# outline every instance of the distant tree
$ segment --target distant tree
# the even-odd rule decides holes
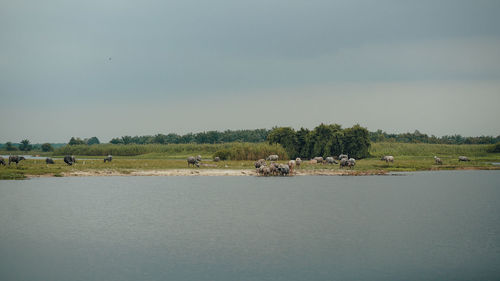
[[[7,142],[5,145],[5,149],[8,151],[17,151],[18,149],[17,147],[12,144],[12,142]]]
[[[85,141],[79,138],[72,137],[69,142],[68,144],[71,145],[79,145],[86,144]]]
[[[51,144],[49,143],[45,143],[41,145],[41,148],[43,152],[49,152],[54,150]]]
[[[29,140],[27,139],[23,139],[25,140],[22,140],[19,146],[19,150],[24,151],[28,151],[32,150],[32,145],[31,145]]]
[[[86,145],[100,144],[100,142],[98,138],[96,137],[92,137],[88,139],[86,143],[88,144]]]
[[[130,136],[123,136],[122,139],[122,143],[124,144],[128,144],[133,143],[133,138]]]
[[[360,158],[364,158],[369,156],[369,148],[370,146],[369,133],[367,129],[362,127],[358,124],[350,128],[344,129],[344,150],[351,156],[357,159]]]
[[[110,140],[110,143],[113,144],[123,144],[123,140],[122,142],[121,138],[114,138]]]
[[[297,139],[296,134],[294,129],[290,127],[279,127],[281,128],[276,128],[271,131],[267,137],[269,144],[273,144],[277,143],[281,144],[286,151],[289,157],[294,158],[299,156],[300,147],[298,147]]]

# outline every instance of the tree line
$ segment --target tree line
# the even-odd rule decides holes
[[[370,132],[370,140],[373,142],[388,142],[411,143],[418,143],[441,144],[494,144],[500,142],[500,135],[495,137],[491,136],[487,136],[465,137],[459,134],[455,135],[447,135],[439,137],[432,135],[428,135],[417,130],[412,133],[389,134],[381,130],[378,130],[374,132]]]
[[[350,128],[342,129],[341,125],[337,124],[321,124],[312,130],[302,128],[297,131],[290,127],[284,127],[274,128],[269,134],[267,139],[270,144],[281,144],[291,159],[298,157],[308,159],[319,156],[324,157],[333,156],[337,156],[341,154],[347,154],[351,157],[358,158],[364,158],[369,156],[369,149],[370,145],[369,132],[366,128],[356,125]]]
[[[280,134],[288,134],[290,130],[296,133],[298,139],[297,143],[301,145],[307,144],[306,137],[310,131],[303,128],[295,130],[290,127],[284,127],[282,128],[243,130],[210,131],[195,133],[189,133],[182,135],[173,133],[139,136],[125,136],[112,138],[109,143],[114,144],[186,144],[190,143],[203,144],[214,144],[238,142],[242,142],[257,143],[269,141],[269,135],[277,129],[282,129]],[[422,143],[437,144],[493,144],[500,143],[500,136],[484,136],[466,137],[459,135],[447,135],[440,137],[433,135],[429,135],[416,130],[412,133],[391,134],[381,130],[377,130],[372,132],[368,131],[368,139],[372,142]],[[8,151],[29,151],[33,150],[40,151],[49,152],[65,144],[55,143],[31,144],[29,140],[25,139],[18,143],[7,142],[4,144],[0,144],[0,149]],[[85,138],[71,137],[67,145],[87,145],[100,144],[99,138],[95,137]],[[308,146],[298,149],[297,147],[289,145],[289,148],[298,151],[289,155],[309,155],[307,151],[319,152],[317,147],[316,151]],[[339,131],[340,125],[333,124],[333,129],[323,130],[334,134],[339,139],[335,142],[340,142]],[[283,142],[290,142],[290,139],[284,138]],[[334,147],[341,148],[340,144]]]
[[[185,144],[189,143],[208,144],[239,142],[247,142],[254,143],[265,142],[270,130],[266,129],[256,129],[254,130],[226,130],[222,132],[218,131],[210,131],[195,133],[189,133],[182,135],[173,133],[165,134],[158,134],[153,136],[149,135],[143,136],[125,136],[114,138],[109,142],[113,144]]]

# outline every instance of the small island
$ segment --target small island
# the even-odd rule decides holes
[[[0,148],[0,179],[22,179],[36,177],[99,176],[273,176],[259,173],[255,162],[276,154],[277,160],[265,161],[267,166],[272,163],[288,165],[290,160],[301,159],[301,163],[290,169],[286,176],[317,175],[388,175],[402,172],[448,170],[500,170],[500,144],[483,143],[496,141],[494,137],[476,137],[462,138],[462,143],[453,143],[449,137],[438,138],[417,132],[396,135],[378,131],[373,133],[358,125],[344,129],[338,124],[328,125],[322,124],[311,130],[305,129],[295,130],[289,127],[283,127],[271,129],[245,130],[217,132],[205,132],[180,136],[175,134],[135,137],[126,136],[112,139],[109,143],[100,143],[97,137],[86,139],[72,137],[68,143],[54,148],[52,144],[31,145],[27,139],[16,146],[9,142]],[[355,166],[341,165],[339,156],[344,153],[355,160]],[[196,157],[196,165],[187,160],[191,157]],[[9,156],[19,156],[18,159],[9,161]]]

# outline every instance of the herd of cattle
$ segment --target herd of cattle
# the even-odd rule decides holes
[[[264,176],[282,176],[293,175],[295,168],[300,168],[302,162],[302,158],[297,158],[293,160],[288,161],[288,164],[281,164],[274,162],[279,160],[278,155],[270,155],[265,159],[261,159],[257,160],[254,164],[257,174]],[[326,157],[324,160],[323,157],[315,157],[308,162],[311,164],[340,164],[340,168],[344,167],[348,167],[352,168],[355,166],[356,162],[354,158],[348,158],[348,156],[344,154],[340,154],[337,160],[333,157]],[[270,161],[269,166],[266,161]]]
[[[8,165],[10,166],[11,162],[16,163],[16,165],[18,165],[20,161],[25,160],[25,157],[21,156],[10,155],[8,159]],[[74,156],[70,155],[66,155],[63,159],[64,162],[68,165],[72,165],[76,163],[76,159]],[[46,164],[55,164],[55,161],[51,158],[46,158],[45,160]],[[112,160],[112,156],[108,154],[108,156],[104,158],[104,163],[113,161]],[[6,165],[4,158],[0,156],[0,165]]]
[[[258,174],[265,176],[276,175],[285,176],[293,174],[295,167],[299,168],[302,162],[301,158],[297,158],[288,162],[288,164],[280,164],[275,162],[279,160],[279,155],[270,155],[265,159],[260,159],[255,161],[254,165]],[[337,157],[326,157],[324,160],[323,157],[315,157],[309,161],[309,164],[339,164],[341,168],[346,167],[353,168],[356,164],[356,160],[353,158],[348,158],[347,154],[342,154]],[[193,166],[199,167],[202,160],[201,154],[196,156],[197,157],[191,156],[187,158],[188,167]],[[21,156],[11,155],[8,159],[8,164],[15,163],[18,165],[20,161],[25,160],[25,157]],[[76,161],[75,157],[71,155],[66,155],[62,160],[68,165],[73,165]],[[380,159],[383,161],[394,163],[394,156],[384,156]],[[458,161],[461,162],[461,161],[466,162],[471,160],[467,156],[459,156]],[[435,164],[439,165],[443,164],[442,160],[438,157],[434,155]],[[54,160],[50,157],[45,159],[46,164],[55,164]],[[112,156],[110,155],[104,158],[104,163],[112,161]],[[5,159],[0,156],[0,165],[6,166]],[[220,162],[220,157],[214,157],[213,162]],[[266,161],[270,161],[269,166]]]

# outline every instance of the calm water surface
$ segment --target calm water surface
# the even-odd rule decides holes
[[[0,181],[0,280],[496,280],[500,279],[500,171],[453,171],[415,173],[404,176],[328,177],[259,178],[255,177],[111,177],[45,178],[22,181]]]

